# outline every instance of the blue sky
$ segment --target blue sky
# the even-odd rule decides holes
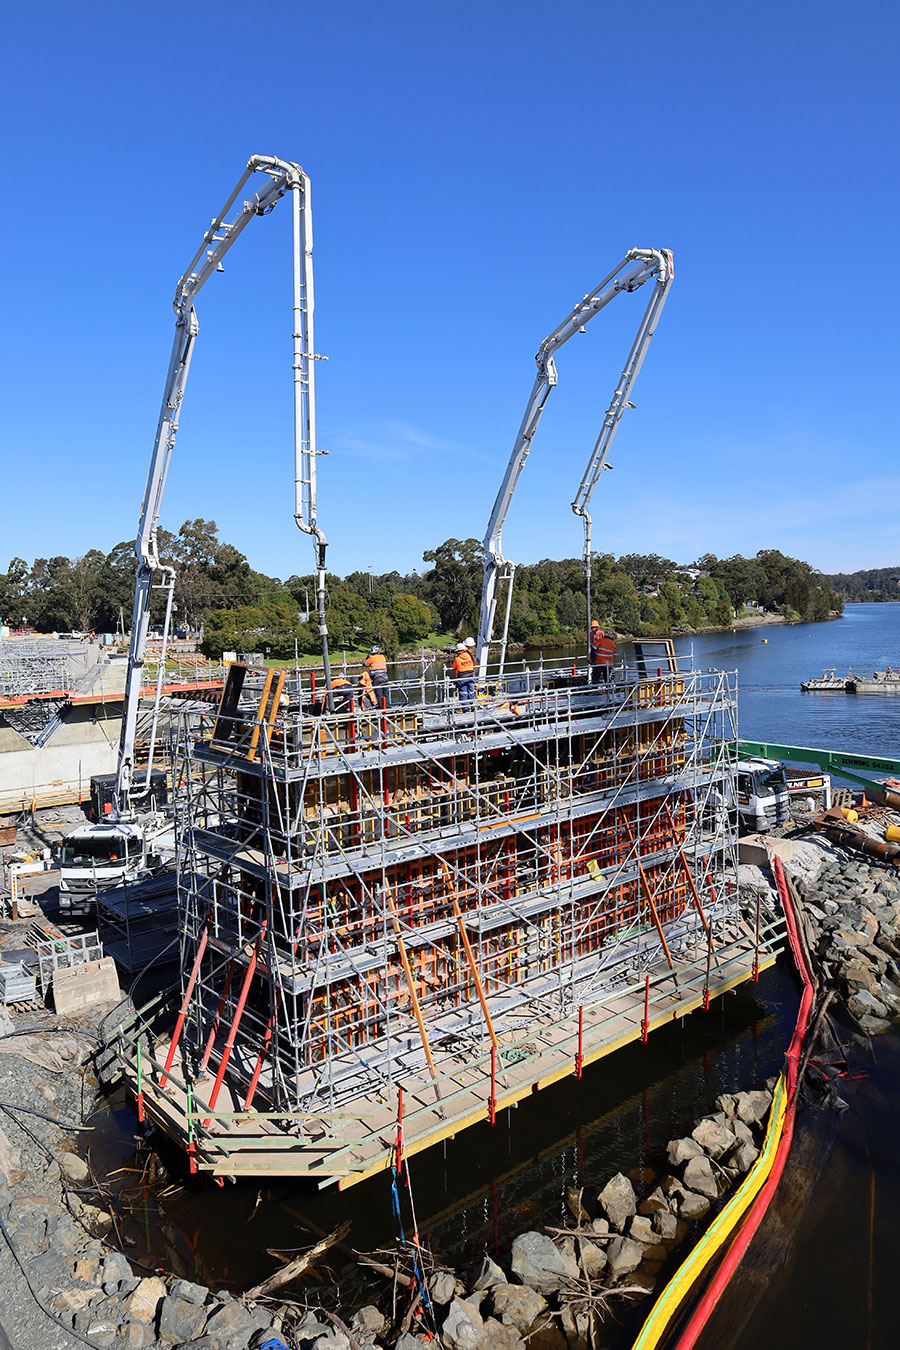
[[[778,547],[829,571],[898,563],[896,168],[898,7],[888,3],[641,4],[506,2],[276,4],[60,5],[8,10],[3,98],[9,184],[3,219],[6,307],[1,368],[5,379],[0,557],[81,553],[134,535],[171,338],[173,286],[251,152],[299,160],[312,178],[315,225],[318,373],[321,517],[334,571],[420,567],[422,551],[448,537],[481,537],[534,375],[533,355],[545,334],[636,244],[674,250],[676,281],[594,503],[596,549],[692,557]],[[281,576],[310,569],[311,547],[292,524],[290,214],[286,203],[248,229],[197,302],[201,327],[163,517],[170,529],[196,514],[211,518],[259,569]],[[560,384],[552,395],[504,535],[505,552],[520,561],[579,554],[582,534],[569,506],[642,310],[641,294],[620,297],[559,355]]]

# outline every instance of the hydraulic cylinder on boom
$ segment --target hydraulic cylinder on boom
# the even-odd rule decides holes
[[[550,392],[558,380],[554,354],[575,334],[584,331],[587,323],[621,292],[633,292],[652,279],[655,284],[571,508],[583,520],[587,615],[590,624],[591,520],[588,508],[600,474],[608,465],[607,456],[626,406],[631,408],[630,395],[669,291],[674,273],[672,255],[668,250],[631,249],[619,265],[600,282],[544,340],[536,355],[537,375],[490,518],[484,541],[484,573],[478,646],[479,677],[485,678],[496,613],[498,583],[503,567],[508,568],[508,589],[502,650],[505,654],[514,567],[502,554],[502,529]]]

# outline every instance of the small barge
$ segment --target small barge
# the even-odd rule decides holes
[[[834,670],[825,671],[821,677],[801,682],[801,692],[847,692],[848,679],[844,677],[837,677]]]
[[[886,671],[877,671],[871,676],[853,676],[847,683],[847,691],[858,694],[893,694],[900,693],[900,672],[894,672],[889,666]]]
[[[837,677],[834,671],[825,671],[822,676],[801,682],[801,692],[841,692],[853,694],[887,694],[900,693],[900,671],[895,672],[889,667],[883,671],[875,671],[871,676],[855,675],[851,670],[846,677]]]

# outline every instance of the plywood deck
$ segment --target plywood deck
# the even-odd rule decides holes
[[[206,1113],[215,1078],[214,1067],[188,1091],[177,1056],[166,1086],[160,1088],[161,1070],[171,1041],[165,1036],[155,1042],[151,1059],[144,1051],[139,1070],[136,1055],[122,1047],[119,1052],[127,1085],[133,1094],[141,1093],[145,1113],[185,1148],[191,1142],[198,1169],[217,1175],[305,1178],[319,1186],[349,1187],[389,1167],[396,1129],[398,1088],[404,1089],[404,1146],[408,1154],[418,1153],[488,1118],[491,1098],[491,1047],[486,1035],[479,1050],[465,1049],[438,1059],[436,1080],[423,1068],[399,1077],[388,1093],[369,1092],[333,1109],[326,1104],[303,1117],[243,1110],[224,1082],[212,1118]],[[577,1010],[557,1017],[544,1013],[528,1019],[527,1026],[498,1032],[495,1113],[573,1074],[579,1047]],[[642,1037],[645,974],[637,982],[583,1008],[582,1063],[585,1067]],[[705,944],[699,945],[670,972],[660,950],[658,963],[650,967],[649,1033],[704,1006],[707,956]],[[713,956],[707,997],[712,1000],[752,978],[756,939],[746,926],[733,925],[731,934],[717,944]],[[767,933],[759,955],[759,971],[772,966],[782,945],[781,928]]]

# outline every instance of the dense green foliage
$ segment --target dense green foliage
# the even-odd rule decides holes
[[[627,634],[650,636],[728,625],[747,603],[792,619],[819,620],[842,608],[842,600],[825,578],[806,563],[766,549],[752,558],[704,556],[689,568],[657,555],[595,555],[592,564],[592,611],[602,626]],[[292,576],[285,583],[252,570],[241,552],[219,539],[215,523],[199,519],[185,522],[176,535],[160,532],[160,558],[176,568],[176,627],[203,628],[203,651],[215,658],[224,650],[257,651],[274,658],[318,652],[314,575]],[[327,622],[333,648],[351,650],[377,643],[391,656],[441,631],[448,638],[477,630],[482,582],[482,547],[476,539],[449,539],[423,556],[430,568],[422,574],[354,572],[344,578],[327,576]],[[24,618],[37,630],[115,631],[120,606],[129,625],[134,587],[132,546],[121,543],[106,556],[95,549],[79,558],[36,559],[31,568],[17,557],[0,577],[0,615],[16,627]],[[510,640],[521,643],[583,641],[587,623],[584,568],[581,559],[547,560],[517,568],[510,612]],[[155,599],[154,622],[161,621],[163,592]],[[498,614],[506,609],[505,581],[498,596]]]
[[[5,574],[0,572],[0,616],[12,626],[28,625],[39,631],[115,631],[121,608],[126,631],[130,626],[134,594],[134,545],[123,541],[107,554],[95,549],[74,560],[61,556],[36,559],[31,567],[21,558],[13,558]],[[199,626],[205,613],[216,607],[230,608],[276,596],[282,591],[280,583],[253,571],[239,550],[219,540],[215,522],[197,519],[185,522],[175,535],[160,529],[158,543],[161,562],[175,567],[175,624],[190,627]],[[156,592],[152,608],[153,622],[162,622],[165,602],[164,591]]]
[[[848,574],[841,573],[826,576],[825,581],[846,601],[870,602],[889,601],[900,601],[900,566],[886,568],[864,569]]]

